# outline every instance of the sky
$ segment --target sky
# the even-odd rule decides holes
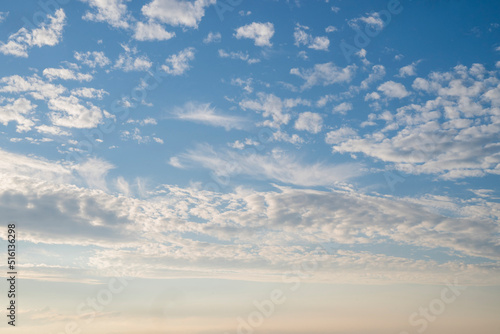
[[[2,2],[0,8],[0,241],[6,251],[8,224],[16,223],[18,282],[16,331],[20,333],[181,334],[383,334],[463,334],[467,333],[498,334],[500,287],[500,1],[431,0],[142,0],[28,0]],[[6,260],[1,260],[2,290],[8,291]],[[0,327],[13,331],[4,319]]]

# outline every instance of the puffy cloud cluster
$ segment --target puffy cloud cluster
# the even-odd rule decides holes
[[[9,36],[7,43],[1,43],[0,48],[0,52],[6,55],[12,55],[20,57],[28,57],[28,49],[34,47],[53,46],[61,42],[63,30],[66,22],[66,16],[63,9],[58,9],[53,16],[48,15],[49,22],[44,22],[40,24],[38,28],[30,30],[24,27],[20,29],[15,33]]]
[[[343,153],[361,153],[392,164],[397,168],[408,173],[422,173],[435,174],[445,179],[454,179],[467,177],[482,176],[489,173],[500,174],[500,144],[498,140],[498,134],[500,130],[500,81],[494,72],[487,72],[482,64],[474,64],[469,68],[462,66],[455,67],[453,71],[441,73],[433,72],[426,78],[419,77],[414,80],[412,86],[416,99],[413,103],[401,106],[392,111],[386,110],[378,114],[370,114],[366,125],[382,124],[383,127],[364,135],[353,135],[333,141],[327,138],[327,142],[334,143],[333,151]],[[377,87],[387,98],[402,99],[410,94],[402,84],[389,81]],[[370,98],[380,99],[380,95],[371,92]]]
[[[52,83],[55,79],[86,81],[93,79],[91,75],[79,73],[66,68],[46,68],[42,74],[49,79],[46,81],[37,75],[23,77],[16,75],[0,78],[0,93],[11,94],[17,97],[5,99],[11,102],[0,106],[3,111],[0,121],[5,125],[10,122],[16,122],[18,132],[30,131],[34,125],[40,121],[35,112],[35,105],[28,98],[34,99],[46,104],[49,110],[48,117],[52,124],[42,124],[47,127],[40,127],[40,123],[36,128],[40,132],[53,135],[67,135],[67,132],[58,129],[58,127],[75,128],[94,128],[106,117],[110,115],[87,99],[100,99],[107,93],[103,90],[85,87],[76,88],[70,91],[64,86]]]
[[[275,32],[273,23],[267,22],[268,23],[253,22],[253,23],[240,27],[236,29],[235,38],[240,39],[245,38],[254,40],[255,46],[272,46],[271,39]]]
[[[481,284],[498,284],[500,250],[496,236],[500,230],[498,222],[500,206],[483,198],[467,202],[449,197],[396,198],[367,195],[349,189],[324,191],[283,187],[261,192],[243,188],[224,194],[199,189],[162,186],[143,199],[114,194],[97,189],[112,185],[106,173],[114,166],[101,160],[70,166],[0,151],[0,212],[6,220],[16,220],[23,228],[23,240],[36,243],[80,246],[91,245],[100,247],[86,254],[87,264],[82,275],[96,269],[105,269],[111,264],[122,272],[133,273],[138,269],[148,277],[226,277],[229,270],[233,278],[273,280],[292,264],[316,260],[319,274],[314,279],[332,282],[398,282],[435,283],[459,272],[464,283]],[[445,249],[450,260],[441,261],[391,255],[369,250],[371,245],[387,244],[404,249]],[[130,192],[132,187],[122,178],[117,178],[113,187]],[[284,169],[274,171],[279,176],[283,171],[294,172],[288,160],[280,156]],[[40,278],[47,267],[31,268],[32,278]],[[252,170],[260,164],[263,171],[268,168],[264,159],[247,168]],[[436,206],[453,212],[448,216],[436,212]],[[91,188],[75,187],[81,177]],[[314,174],[321,169],[309,166],[304,172]],[[72,273],[59,271],[59,280]],[[193,158],[203,159],[198,152],[192,152]],[[364,251],[356,250],[356,245],[362,245]]]

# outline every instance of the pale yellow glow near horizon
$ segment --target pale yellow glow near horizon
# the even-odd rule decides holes
[[[444,286],[428,285],[343,285],[308,283],[293,292],[284,284],[217,280],[147,280],[137,280],[130,283],[130,288],[117,295],[88,323],[76,315],[75,308],[82,300],[94,296],[98,288],[75,284],[63,288],[60,283],[38,283],[47,294],[31,295],[29,300],[24,300],[24,305],[39,305],[36,309],[19,313],[19,326],[15,332],[21,334],[34,333],[63,334],[67,325],[70,333],[119,334],[157,334],[164,333],[195,334],[256,334],[260,333],[287,334],[365,334],[381,334],[392,333],[417,334],[422,327],[423,316],[415,315],[413,326],[409,319],[411,315],[419,312],[421,308],[438,307],[440,302],[432,302],[442,299]],[[454,301],[446,304],[443,312],[428,321],[423,332],[427,334],[468,334],[479,329],[481,334],[497,334],[500,324],[497,316],[500,291],[499,287],[466,287]],[[281,303],[270,306],[270,293],[276,290],[282,291]],[[256,326],[247,325],[259,319],[256,312],[261,314],[263,320]],[[451,290],[443,295],[449,299],[453,296]],[[254,304],[264,305],[266,314]],[[53,295],[51,300],[42,299],[47,295]],[[37,282],[33,281],[25,284],[36,286]]]

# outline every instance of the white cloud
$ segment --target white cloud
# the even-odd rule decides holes
[[[364,100],[367,101],[374,100],[378,100],[382,97],[379,96],[381,95],[376,92],[371,92],[373,93],[367,93],[365,96]]]
[[[217,152],[210,146],[206,145],[202,145],[197,148],[186,153],[179,155],[180,163],[184,166],[197,165],[211,170],[217,176],[223,178],[239,175],[246,175],[258,179],[273,180],[301,186],[330,186],[338,182],[345,181],[361,174],[359,165],[353,164],[342,164],[332,165],[320,163],[307,164],[297,159],[294,155],[275,149],[271,153],[263,155],[257,154],[248,154],[232,151],[223,151]]]
[[[48,134],[56,136],[69,136],[70,134],[69,132],[65,131],[64,131],[58,127],[54,126],[45,125],[41,125],[36,127],[37,131],[40,133]]]
[[[26,176],[35,179],[43,180],[46,182],[70,182],[72,179],[72,173],[71,169],[58,163],[49,161],[39,158],[33,156],[29,157],[24,155],[8,152],[0,149],[0,174],[3,178],[7,176],[11,179],[20,176]],[[13,185],[17,184],[14,181]]]
[[[326,33],[330,33],[334,32],[338,30],[336,27],[329,25],[331,26],[326,27],[325,30]]]
[[[35,75],[25,78],[18,75],[12,75],[14,76],[4,77],[0,79],[0,83],[4,85],[0,87],[0,92],[13,94],[18,93],[22,93],[27,92],[34,98],[39,100],[43,100],[49,98],[53,98],[58,96],[64,93],[67,89],[63,86],[45,82],[39,77]]]
[[[140,41],[154,41],[156,40],[161,41],[168,40],[175,37],[175,33],[166,31],[164,27],[158,23],[148,22],[149,23],[138,22],[135,27],[134,38]]]
[[[419,62],[414,62],[411,64],[400,68],[398,77],[416,76],[417,75],[416,70],[416,66],[417,66]]]
[[[93,12],[87,11],[82,18],[88,20],[98,22],[104,22],[109,24],[114,27],[119,28],[129,28],[130,15],[128,12],[127,7],[124,3],[124,0],[80,0],[87,3],[96,10]]]
[[[86,87],[81,87],[83,88],[76,88],[72,90],[71,91],[71,95],[78,96],[76,97],[81,97],[91,99],[102,99],[104,96],[110,94],[103,89],[98,89]]]
[[[228,143],[228,146],[233,148],[236,149],[241,150],[245,148],[247,146],[259,146],[259,142],[256,141],[249,138],[244,139],[243,141],[237,140],[233,143]]]
[[[110,64],[112,62],[105,56],[104,52],[93,51],[93,52],[88,51],[84,53],[76,52],[74,53],[74,57],[75,59],[92,68],[99,67],[104,67]]]
[[[113,68],[121,69],[126,72],[133,71],[146,71],[152,67],[152,63],[147,56],[143,55],[137,56],[138,50],[134,47],[132,48],[124,44],[121,45],[125,52],[120,54]]]
[[[240,51],[234,52],[235,51],[229,52],[229,53],[219,48],[218,53],[219,57],[224,58],[238,59],[244,61],[245,61],[249,64],[254,64],[260,62],[260,59],[255,58],[251,58],[248,53],[244,53]]]
[[[142,13],[147,17],[174,26],[180,26],[192,28],[197,28],[199,23],[205,14],[205,8],[211,5],[215,4],[216,0],[186,0],[182,1],[176,0],[154,0],[142,7]]]
[[[249,39],[253,39],[256,46],[272,46],[272,43],[270,41],[274,34],[275,33],[273,24],[268,22],[267,23],[253,22],[253,23],[240,27],[236,29],[235,37],[238,39],[245,38]]]
[[[126,130],[121,132],[121,139],[124,140],[132,140],[137,141],[138,144],[145,144],[150,143],[153,139],[153,141],[158,143],[160,142],[154,138],[156,137],[152,137],[148,135],[142,135],[140,129],[136,127],[131,131]]]
[[[162,65],[162,69],[167,73],[175,76],[184,74],[190,67],[189,64],[190,61],[194,60],[195,56],[195,50],[193,47],[189,47],[176,54],[172,55],[166,59],[166,65]]]
[[[319,37],[314,37],[310,34],[306,32],[310,28],[297,24],[294,33],[295,45],[298,46],[304,45],[311,49],[327,51],[330,43],[329,39],[325,36]]]
[[[28,100],[24,98],[19,98],[12,102],[14,103],[4,105],[0,105],[0,123],[6,126],[12,121],[17,123],[16,130],[18,132],[25,132],[31,130],[35,123],[27,117],[37,107]]]
[[[9,14],[9,12],[0,12],[0,23],[1,23],[6,19]]]
[[[233,85],[241,87],[248,93],[252,93],[253,91],[252,82],[253,84],[253,79],[251,78],[244,80],[240,78],[235,78],[237,79],[231,79],[231,85]]]
[[[323,119],[321,115],[317,113],[307,112],[302,112],[295,123],[294,129],[307,131],[315,134],[320,132],[322,128],[323,124]]]
[[[47,68],[43,70],[43,75],[49,79],[51,81],[56,79],[67,80],[87,81],[91,81],[93,78],[91,74],[76,73],[73,71],[69,69],[61,68]]]
[[[1,43],[0,48],[0,52],[6,55],[12,55],[20,57],[28,57],[28,49],[35,46],[40,47],[57,45],[62,38],[62,34],[66,19],[65,13],[62,9],[58,9],[53,16],[49,15],[48,17],[50,20],[48,23],[44,22],[39,25],[39,27],[30,31],[24,27],[15,33],[9,36],[7,43]]]
[[[223,127],[227,130],[236,129],[242,129],[246,123],[245,119],[239,116],[228,115],[217,113],[215,108],[210,106],[208,103],[200,103],[188,102],[182,107],[178,107],[174,108],[173,113],[177,119],[200,123],[207,124],[207,125]]]
[[[350,82],[354,76],[356,69],[356,65],[349,65],[344,68],[337,67],[330,62],[329,63],[319,64],[314,65],[314,68],[310,69],[301,70],[297,68],[292,68],[290,71],[291,74],[296,75],[307,81],[303,84],[302,89],[310,88],[316,85],[321,85],[325,86],[337,83]]]
[[[386,74],[385,67],[382,65],[375,65],[372,67],[372,71],[366,79],[361,82],[360,87],[362,89],[368,89],[370,85],[374,82],[381,80]]]
[[[378,87],[378,90],[382,92],[385,95],[390,98],[396,98],[400,99],[405,97],[409,95],[408,91],[406,90],[405,86],[400,83],[397,83],[393,81],[387,81]]]
[[[273,134],[272,140],[274,141],[281,142],[285,142],[297,145],[304,143],[304,139],[297,134],[293,134],[291,135],[283,131],[279,130],[274,133]]]
[[[95,158],[91,158],[74,168],[78,173],[85,181],[88,186],[95,189],[107,190],[107,186],[106,177],[110,170],[115,168],[115,166],[108,162],[104,160]]]
[[[433,72],[426,78],[416,78],[412,87],[425,96],[408,105],[403,105],[392,112],[388,111],[378,114],[370,114],[365,124],[375,125],[377,120],[383,121],[384,128],[357,138],[347,138],[333,146],[334,152],[347,153],[362,153],[373,158],[390,163],[396,168],[407,173],[416,174],[432,174],[443,179],[454,179],[483,176],[487,174],[500,174],[500,145],[496,136],[500,131],[500,91],[495,73],[487,73],[479,66],[468,68],[464,66],[457,66],[452,71],[443,73]],[[403,88],[398,88],[398,84],[392,83],[380,91],[391,97],[402,97],[410,94]]]
[[[346,141],[347,139],[356,138],[358,137],[357,132],[353,129],[349,127],[343,127],[337,130],[331,131],[326,134],[325,141],[328,144],[337,144]]]
[[[157,121],[153,118],[149,117],[142,120],[136,120],[130,119],[125,123],[132,124],[138,124],[142,126],[151,125],[157,125]]]
[[[59,96],[60,97],[53,98],[48,101],[48,108],[53,111],[49,115],[49,116],[54,125],[71,128],[92,128],[97,126],[103,119],[103,111],[88,101],[85,107],[78,98],[74,96],[65,97]]]
[[[217,33],[211,32],[209,32],[207,36],[204,38],[203,43],[207,44],[214,43],[219,43],[221,40],[221,36],[220,32],[215,32]]]
[[[265,120],[261,125],[278,128],[282,125],[286,124],[290,121],[291,117],[288,111],[300,104],[303,105],[311,105],[308,101],[300,99],[285,99],[283,100],[273,94],[267,94],[259,92],[257,95],[258,99],[253,100],[251,99],[246,99],[240,102],[239,106],[244,110],[250,109],[258,112],[262,112],[263,117],[268,118],[272,118],[272,120]]]
[[[95,159],[78,166],[68,166],[36,158],[13,154],[0,150],[0,213],[7,221],[14,220],[23,226],[23,239],[40,245],[57,244],[72,246],[98,245],[98,251],[84,255],[81,277],[97,271],[107,275],[110,262],[115,269],[135,277],[139,273],[153,278],[213,277],[249,279],[248,272],[251,267],[252,279],[276,282],[291,263],[314,260],[318,265],[314,281],[371,284],[383,282],[439,283],[458,274],[464,282],[477,285],[498,284],[499,271],[496,262],[499,258],[499,244],[495,232],[498,228],[498,204],[481,199],[468,201],[442,196],[426,196],[418,198],[399,198],[364,194],[350,189],[324,191],[277,186],[270,191],[257,191],[241,187],[232,192],[218,193],[196,188],[183,188],[165,185],[144,200],[129,196],[138,187],[120,176],[108,184],[106,174],[114,167],[105,161]],[[248,174],[269,177],[288,183],[292,180],[305,184],[320,185],[337,182],[333,175],[344,172],[329,165],[308,165],[280,151],[247,157],[243,153],[227,151],[216,153],[209,147],[202,147],[179,158],[211,167],[218,176]],[[76,176],[72,171],[80,171],[85,183],[98,188],[113,187],[122,194],[113,195],[97,189],[88,189],[70,183]],[[446,262],[425,258],[413,252],[423,248],[447,256]],[[25,270],[29,278],[46,279],[43,265]],[[398,257],[385,255],[378,249],[386,244],[406,255]],[[334,252],[328,253],[319,250],[318,244],[338,244]],[[50,274],[51,278],[68,279],[67,270]],[[200,241],[186,235],[194,233],[210,241]],[[362,244],[365,251],[354,251],[352,246]],[[448,215],[440,213],[442,209],[449,211]]]
[[[354,54],[359,57],[364,66],[369,66],[371,64],[370,61],[367,60],[366,55],[367,57],[367,53],[366,49],[363,48],[361,49]]]
[[[352,103],[346,102],[344,102],[334,107],[332,111],[334,112],[332,113],[337,113],[345,115],[347,112],[353,109],[353,107]]]
[[[359,22],[362,22],[368,26],[369,26],[375,29],[380,30],[384,27],[384,23],[379,13],[375,12],[375,13],[368,14],[364,16],[350,20],[348,23],[351,27],[358,29],[360,29],[359,24]]]

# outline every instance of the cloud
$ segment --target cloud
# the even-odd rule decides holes
[[[375,12],[370,14],[366,14],[366,16],[364,16],[350,20],[348,23],[352,28],[356,29],[360,29],[359,24],[359,22],[363,22],[366,25],[377,30],[379,30],[383,29],[384,25],[384,23],[379,13]]]
[[[150,193],[146,200],[128,196],[135,186],[121,176],[106,184],[106,174],[113,166],[103,161],[93,160],[76,167],[0,151],[0,215],[8,221],[16,221],[23,229],[23,240],[37,244],[39,248],[45,245],[66,245],[65,250],[70,255],[77,251],[72,246],[97,246],[97,250],[78,254],[83,260],[79,277],[88,277],[97,271],[106,277],[110,262],[119,271],[135,277],[138,272],[151,278],[217,277],[247,279],[249,270],[253,273],[250,279],[272,281],[282,276],[283,268],[297,262],[314,261],[319,265],[314,281],[368,284],[393,282],[408,283],[437,283],[457,274],[468,284],[497,284],[500,271],[496,262],[500,257],[500,247],[494,231],[498,230],[498,203],[478,199],[467,201],[445,196],[427,196],[412,198],[402,198],[364,194],[349,188],[318,190],[278,186],[268,191],[257,191],[243,187],[224,193],[217,193],[193,187],[184,188],[168,185]],[[334,174],[346,175],[330,165],[305,164],[293,157],[277,150],[265,155],[249,155],[230,151],[214,152],[210,146],[196,148],[179,158],[189,163],[195,162],[212,168],[218,177],[248,174],[298,181],[302,184],[324,185],[329,181],[336,182]],[[75,279],[65,270],[53,271],[47,277],[47,268],[32,266],[25,274],[34,279]],[[110,194],[98,189],[89,189],[71,184],[77,170],[98,187],[115,187],[119,194]],[[387,245],[402,256],[386,255],[383,249]],[[363,250],[357,250],[356,245],[361,245]],[[446,260],[438,259],[445,254]],[[333,275],[341,270],[342,275]]]
[[[138,50],[134,47],[132,48],[127,45],[123,44],[121,45],[125,52],[120,54],[118,58],[115,63],[114,68],[120,69],[126,72],[133,71],[146,71],[152,67],[152,63],[147,56],[143,55],[137,56]]]
[[[258,112],[262,112],[263,117],[273,119],[271,120],[266,119],[261,125],[277,128],[284,124],[288,124],[291,118],[290,114],[287,112],[299,104],[304,105],[310,105],[308,101],[300,99],[282,99],[272,94],[267,94],[259,92],[257,95],[258,99],[250,100],[252,99],[246,99],[240,102],[239,106],[244,110],[250,109]]]
[[[302,89],[307,89],[312,87],[316,85],[321,85],[325,86],[337,83],[350,82],[354,76],[355,72],[357,68],[356,65],[349,65],[344,68],[336,67],[333,63],[330,62],[322,64],[317,64],[311,69],[303,69],[293,68],[290,70],[290,74],[296,75],[307,81],[302,85]]]
[[[82,87],[80,88],[76,88],[72,90],[71,91],[71,95],[73,95],[79,97],[91,99],[102,99],[104,96],[110,94],[103,89],[98,89],[86,87]]]
[[[326,33],[330,33],[334,32],[338,30],[336,27],[329,25],[331,26],[326,27],[325,30]]]
[[[307,112],[299,113],[299,117],[295,123],[295,129],[300,130],[307,131],[311,133],[316,134],[320,132],[322,128],[323,124],[323,119],[321,115],[317,113]]]
[[[126,6],[123,0],[82,0],[95,10],[95,12],[87,11],[82,18],[86,20],[98,22],[105,22],[113,27],[118,28],[129,28],[129,22],[131,18]]]
[[[238,39],[245,38],[249,39],[253,39],[256,46],[267,46],[271,47],[273,45],[270,41],[274,34],[275,33],[273,24],[268,22],[267,23],[253,22],[253,23],[237,28],[234,36]]]
[[[361,82],[360,87],[360,88],[364,90],[369,88],[369,87],[372,83],[377,81],[382,80],[386,73],[385,67],[382,65],[374,65],[372,68],[372,73],[370,73],[368,77]]]
[[[302,162],[293,155],[277,149],[272,150],[269,154],[262,155],[258,154],[247,154],[231,151],[215,151],[210,145],[200,145],[195,149],[183,154],[177,156],[182,166],[199,166],[211,170],[217,177],[224,178],[240,175],[250,176],[254,178],[272,181],[279,181],[287,184],[291,184],[301,186],[330,186],[338,182],[345,181],[354,177],[361,175],[360,165],[356,164],[335,164],[314,163],[310,164]]]
[[[306,46],[311,49],[327,51],[330,43],[329,39],[325,36],[319,37],[314,37],[310,34],[306,32],[310,28],[308,27],[297,24],[295,28],[294,34],[295,44],[298,47],[302,45]]]
[[[102,121],[104,112],[98,107],[89,102],[85,103],[86,107],[76,96],[63,97],[65,96],[60,96],[55,98],[51,98],[48,102],[48,108],[53,111],[49,115],[50,119],[54,125],[71,128],[94,128]]]
[[[107,190],[107,183],[105,179],[110,170],[115,168],[115,166],[108,162],[104,160],[95,158],[91,158],[74,168],[90,188],[96,189]]]
[[[126,130],[121,132],[121,139],[124,140],[132,140],[137,141],[138,144],[146,144],[152,142],[152,141],[161,144],[163,144],[163,140],[160,139],[153,136],[146,135],[142,135],[140,129],[136,127],[131,131]]]
[[[400,83],[397,83],[393,81],[388,81],[380,85],[377,89],[380,91],[385,95],[390,98],[396,98],[400,99],[405,97],[409,95],[408,91],[406,90],[405,86]]]
[[[207,36],[204,38],[203,43],[207,44],[214,43],[219,43],[221,40],[221,35],[218,31],[217,33],[209,32]]]
[[[343,127],[337,130],[331,131],[326,134],[325,141],[328,144],[337,144],[345,141],[352,138],[358,138],[357,132],[353,129],[349,127]]]
[[[58,127],[54,126],[44,125],[40,125],[36,127],[37,131],[40,133],[48,134],[56,136],[68,136],[72,134],[68,133],[70,132],[64,131]]]
[[[0,88],[0,92],[13,94],[20,93],[28,93],[34,98],[39,100],[43,100],[49,98],[54,98],[64,93],[67,89],[63,86],[45,82],[39,77],[36,75],[29,77],[22,77],[18,75],[11,76],[0,78],[0,84],[4,84]]]
[[[35,123],[27,117],[31,114],[36,107],[36,105],[34,105],[28,100],[24,98],[19,98],[9,104],[0,105],[0,123],[7,127],[9,122],[17,122],[16,131],[19,132],[25,132],[31,130]]]
[[[34,29],[31,31],[23,27],[15,33],[9,36],[7,43],[2,43],[0,46],[0,52],[6,55],[13,55],[19,57],[28,57],[28,49],[34,47],[53,46],[58,44],[62,38],[62,34],[66,21],[66,16],[63,9],[59,9],[55,12],[54,16],[48,15],[49,22],[44,22],[39,25],[39,28]]]
[[[191,28],[197,28],[199,23],[205,14],[205,8],[211,5],[215,4],[216,0],[195,0],[193,1],[189,0],[185,1],[173,0],[154,0],[143,6],[141,12],[147,17],[174,26],[179,26]]]
[[[142,126],[151,125],[157,125],[157,121],[153,118],[149,117],[142,120],[136,120],[130,119],[125,123],[132,124],[138,124]]]
[[[56,162],[52,162],[35,156],[30,156],[30,157],[20,154],[13,153],[0,149],[0,174],[4,177],[15,177],[19,176],[24,177],[28,177],[35,181],[44,180],[47,182],[53,182],[57,183],[74,181],[71,168]]]
[[[166,65],[162,65],[162,69],[168,74],[176,76],[184,74],[190,67],[189,62],[195,59],[195,49],[192,47],[188,47],[176,54],[169,56],[166,60]]]
[[[416,66],[418,65],[419,61],[415,62],[414,62],[411,64],[400,68],[398,76],[403,78],[404,77],[411,76],[415,76],[417,75],[416,70]]]
[[[140,41],[154,41],[156,40],[161,41],[168,40],[175,37],[175,33],[166,31],[164,27],[158,23],[148,22],[149,23],[138,22],[135,27],[134,38]]]
[[[76,52],[75,50],[74,57],[75,59],[92,68],[100,67],[104,67],[110,64],[112,62],[105,56],[104,52],[93,51],[93,52],[88,51],[84,53]]]
[[[284,142],[289,143],[295,145],[303,144],[304,143],[304,139],[297,134],[290,134],[279,130],[275,132],[274,131],[272,138],[270,138],[274,141],[279,142]]]
[[[232,129],[242,129],[247,121],[242,117],[217,113],[215,108],[211,107],[209,103],[202,103],[188,102],[183,106],[174,108],[173,113],[176,118],[182,120],[200,123],[219,127],[223,127],[228,131]]]
[[[353,107],[352,103],[346,102],[344,102],[334,107],[332,111],[334,112],[332,113],[338,113],[344,115],[349,111],[353,109]]]
[[[433,72],[426,78],[416,78],[411,86],[423,96],[410,104],[401,106],[392,112],[388,110],[382,113],[369,115],[368,123],[374,126],[381,121],[384,125],[376,131],[354,138],[345,138],[334,143],[333,151],[343,153],[360,153],[388,163],[400,170],[410,174],[433,174],[440,178],[449,180],[472,177],[479,177],[489,174],[500,174],[500,145],[496,136],[500,129],[500,91],[495,73],[487,73],[477,66],[468,68],[460,65],[448,72],[443,73]],[[379,88],[386,96],[399,98],[409,95],[405,88],[393,82],[387,82]]]
[[[219,57],[224,58],[238,59],[244,61],[245,61],[249,64],[253,64],[261,62],[259,61],[261,60],[256,58],[252,58],[247,54],[249,53],[244,53],[240,51],[236,52],[229,52],[229,53],[219,48],[218,53]]]
[[[9,14],[9,12],[0,12],[0,23],[1,23],[6,19]]]
[[[62,68],[47,68],[43,70],[43,75],[49,79],[49,81],[56,80],[54,79],[69,80],[86,81],[90,81],[94,78],[90,74],[76,73],[73,71],[68,69]]]

